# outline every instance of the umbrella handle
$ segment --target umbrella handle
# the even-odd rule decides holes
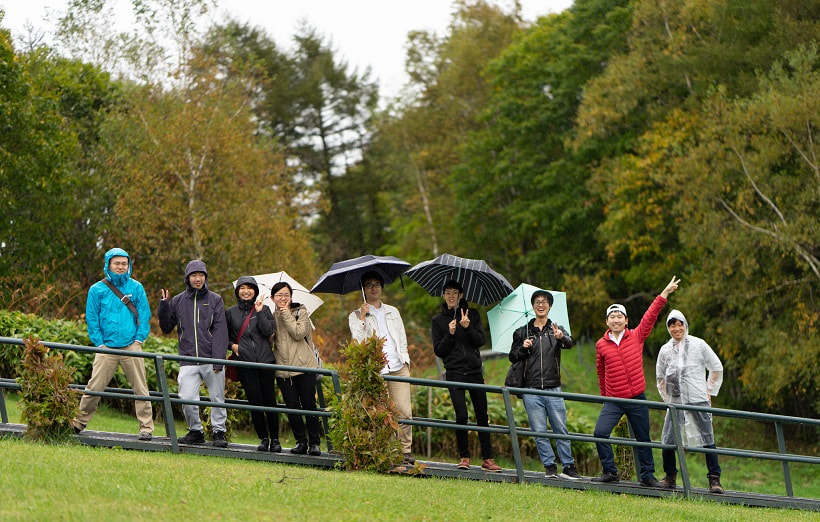
[[[361,290],[364,304],[365,303],[367,302],[363,285],[361,285]],[[367,318],[368,317],[370,316],[370,313],[368,312],[365,314]]]

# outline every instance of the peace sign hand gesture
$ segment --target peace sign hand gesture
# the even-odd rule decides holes
[[[468,315],[468,310],[460,310],[461,312],[461,319],[458,323],[465,329],[469,328],[470,322]]]
[[[554,337],[558,340],[561,340],[564,336],[563,330],[556,324],[555,323],[551,323],[552,328]]]

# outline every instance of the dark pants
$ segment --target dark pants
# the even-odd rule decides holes
[[[249,403],[256,406],[276,407],[275,371],[252,368],[236,367],[238,378],[245,392]],[[278,414],[270,412],[251,411],[251,417],[254,428],[259,438],[278,439],[279,427]]]
[[[607,402],[603,405],[594,430],[594,437],[599,438],[609,438],[613,429],[625,414],[634,433],[636,440],[640,442],[650,442],[649,427],[649,412],[647,406],[627,404],[618,404]],[[637,449],[640,471],[640,480],[646,480],[654,478],[654,461],[651,448],[643,447]],[[613,451],[610,443],[596,443],[597,452],[605,473],[617,474]],[[642,393],[632,398],[638,400],[646,400],[646,394]]]
[[[676,464],[676,450],[662,450],[663,466],[665,474],[671,475],[677,473]],[[707,454],[705,456],[708,472],[706,477],[720,477],[721,473],[721,469],[718,462],[718,454]],[[705,445],[702,447],[714,449],[717,448],[715,444]]]
[[[454,407],[457,424],[466,425],[468,421],[468,413],[466,401],[466,390],[461,388],[449,388],[450,396]],[[470,396],[478,426],[488,426],[487,400],[486,392],[478,390],[469,390]],[[475,374],[467,375],[446,373],[446,381],[485,384],[482,374]],[[468,431],[456,430],[457,444],[460,458],[470,458],[468,443]],[[483,459],[493,458],[493,454],[489,432],[479,432],[478,436]]]
[[[292,377],[276,379],[281,391],[286,405],[289,409],[316,410],[315,388],[316,378],[314,374],[300,374]],[[305,416],[307,421],[303,421],[303,415],[288,414],[288,420],[297,443],[320,444],[320,424],[317,416]],[[305,423],[307,427],[308,437],[305,436]]]

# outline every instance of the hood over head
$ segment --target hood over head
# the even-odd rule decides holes
[[[205,263],[201,260],[192,260],[187,264],[184,277],[184,283],[188,289],[194,289],[189,283],[189,277],[192,273],[196,272],[200,272],[204,273],[206,277],[205,282],[202,289],[207,289],[208,283],[207,272],[207,268]]]
[[[241,300],[238,293],[239,287],[244,284],[251,286],[254,290],[254,296],[251,301],[255,301],[259,295],[259,288],[257,283],[254,277],[250,276],[242,276],[237,279],[235,290],[235,294],[238,302]]]
[[[129,254],[122,248],[115,247],[106,252],[104,259],[104,272],[107,278],[112,281],[115,285],[119,286],[121,285],[130,278],[132,271],[132,261]],[[110,260],[116,256],[122,256],[128,258],[129,265],[127,271],[123,274],[117,274],[109,270]]]
[[[669,326],[672,321],[678,320],[682,322],[685,328],[686,335],[688,336],[689,332],[688,322],[682,312],[676,309],[670,310],[670,312],[666,320],[667,330],[671,334]]]

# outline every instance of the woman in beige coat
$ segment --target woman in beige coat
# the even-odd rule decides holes
[[[276,308],[274,315],[276,326],[274,355],[278,365],[311,368],[318,368],[319,364],[310,340],[312,328],[306,306],[291,301],[292,289],[287,282],[279,282],[272,287],[271,296]],[[294,371],[277,370],[276,379],[286,405],[290,409],[316,410],[315,387],[316,379],[314,373],[302,373]],[[320,443],[320,426],[318,417],[309,415],[305,416],[294,414],[288,414],[289,422],[297,444],[290,451],[295,454],[308,454],[316,456],[321,454]],[[307,437],[304,431],[307,425]]]

